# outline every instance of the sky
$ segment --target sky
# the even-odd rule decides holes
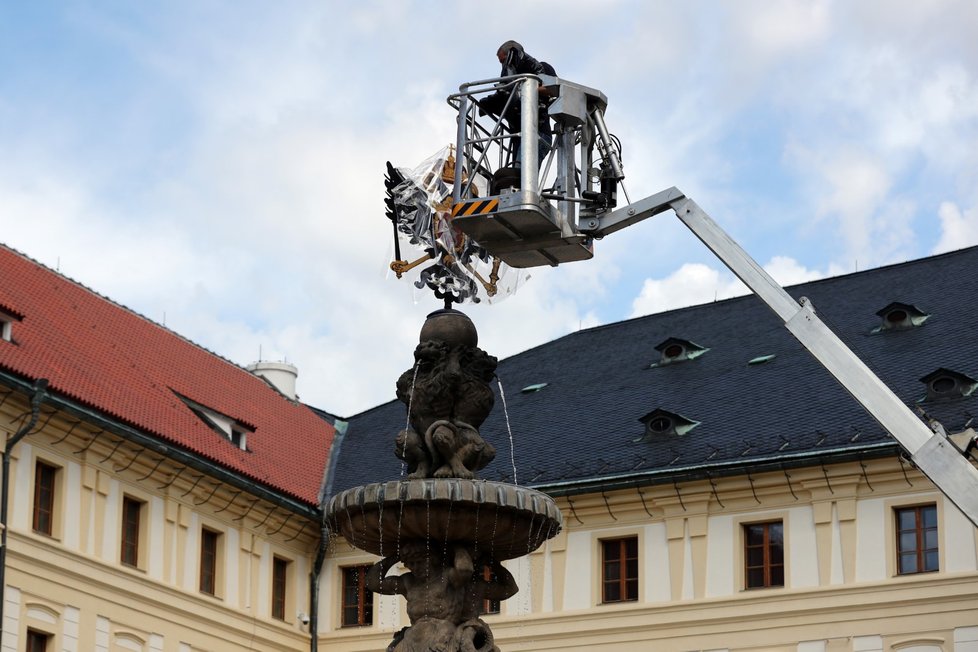
[[[411,168],[454,140],[455,115],[444,99],[465,82],[498,75],[497,46],[513,38],[565,78],[600,90],[608,97],[607,126],[621,140],[626,192],[633,201],[674,185],[694,199],[781,284],[789,284],[905,261],[978,243],[978,4],[970,0],[753,1],[499,0],[495,2],[170,0],[166,2],[0,1],[0,241],[237,364],[285,360],[299,367],[297,390],[302,401],[344,417],[393,399],[395,379],[409,367],[423,318],[442,303],[386,271],[393,254],[384,202],[384,161]],[[593,260],[530,270],[518,292],[502,302],[462,305],[479,329],[481,347],[501,359],[582,328],[744,294],[745,288],[668,212],[603,239]]]

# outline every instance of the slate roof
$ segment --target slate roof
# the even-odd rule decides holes
[[[0,306],[21,320],[14,323],[13,342],[0,341],[0,368],[26,379],[48,378],[49,392],[65,396],[115,419],[299,501],[315,508],[335,429],[305,405],[290,401],[248,371],[7,247],[0,244]],[[247,437],[247,451],[240,450],[198,418],[177,395],[185,397],[255,429]]]
[[[787,331],[775,315],[753,295],[661,313],[577,332],[501,361],[496,372],[504,387],[513,440],[511,447],[501,400],[480,431],[498,449],[495,460],[480,477],[512,481],[515,473],[518,483],[557,493],[732,473],[897,453],[898,445]],[[792,297],[809,296],[818,314],[909,406],[922,406],[952,433],[964,429],[978,413],[978,395],[942,402],[918,403],[927,394],[921,378],[942,366],[978,378],[978,341],[974,321],[978,291],[978,246],[942,255],[790,287]],[[405,425],[405,405],[395,400],[352,417],[338,457],[331,492],[366,483],[399,478],[402,465],[393,455],[393,438]],[[875,312],[894,301],[915,305],[932,316],[920,328],[872,333],[882,323]],[[658,408],[700,423],[683,436],[664,435],[641,441],[645,426],[638,420]],[[710,350],[693,360],[649,368],[661,356],[654,347],[671,337],[692,341]],[[539,392],[521,393],[521,388],[548,382]],[[751,366],[747,361],[772,354],[774,359]]]

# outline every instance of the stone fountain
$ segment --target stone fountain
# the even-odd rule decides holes
[[[406,464],[406,478],[352,488],[333,497],[326,506],[325,519],[330,531],[341,533],[352,545],[382,557],[367,573],[367,586],[376,593],[404,595],[411,625],[396,633],[388,652],[498,652],[490,627],[479,617],[485,600],[505,600],[519,591],[514,579],[500,562],[528,554],[558,533],[562,525],[561,513],[549,496],[525,487],[476,479],[476,473],[494,459],[496,449],[482,438],[478,429],[493,408],[494,396],[489,384],[494,377],[497,360],[478,348],[478,335],[471,320],[459,311],[447,309],[431,313],[422,328],[413,366],[397,380],[397,397],[407,405],[409,427],[395,436],[393,453]],[[387,575],[400,561],[408,572]]]

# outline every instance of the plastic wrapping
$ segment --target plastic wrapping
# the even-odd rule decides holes
[[[474,241],[452,225],[452,191],[455,169],[454,146],[446,146],[413,169],[397,168],[404,181],[392,189],[393,201],[397,209],[397,231],[408,239],[409,244],[423,249],[421,256],[428,255],[431,262],[421,269],[414,284],[418,289],[426,287],[432,290],[436,297],[458,303],[468,300],[478,302],[485,298],[491,303],[504,299],[515,292],[521,281],[521,274],[492,257]]]

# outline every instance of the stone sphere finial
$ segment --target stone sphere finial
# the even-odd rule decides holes
[[[419,341],[422,342],[438,340],[453,345],[460,344],[474,347],[478,346],[478,335],[475,325],[468,316],[461,312],[453,309],[441,309],[429,314],[421,329]]]

